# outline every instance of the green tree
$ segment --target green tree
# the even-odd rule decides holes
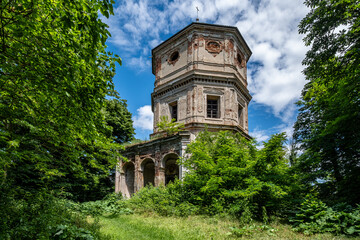
[[[264,148],[260,150],[257,149],[254,141],[249,141],[240,135],[227,132],[210,133],[205,131],[199,134],[195,141],[188,145],[187,150],[189,157],[184,159],[181,163],[190,171],[185,176],[183,184],[186,190],[184,192],[185,197],[190,203],[201,206],[203,210],[209,213],[217,213],[227,210],[236,215],[242,215],[244,211],[249,211],[256,216],[261,219],[264,206],[270,214],[282,211],[285,204],[287,195],[291,193],[292,186],[295,182],[292,175],[290,175],[290,168],[285,157],[284,143],[286,138],[284,133],[275,135],[266,143],[264,143]]]
[[[109,34],[107,27],[98,17],[99,11],[107,18],[112,12],[112,4],[107,0],[90,1],[80,0],[69,1],[31,0],[6,0],[0,2],[0,21],[1,25],[0,46],[0,155],[1,187],[6,183],[10,183],[19,188],[30,191],[46,187],[51,188],[71,174],[83,178],[92,177],[96,178],[96,174],[88,174],[86,168],[90,167],[105,171],[116,162],[116,145],[103,133],[107,127],[104,114],[101,112],[106,96],[117,96],[112,79],[115,73],[115,62],[121,63],[121,59],[107,52],[105,42]],[[93,149],[101,149],[103,160],[98,162],[99,151]]]
[[[126,100],[118,99],[112,99],[106,100],[105,109],[105,120],[108,126],[112,127],[111,135],[114,139],[115,142],[119,143],[123,143],[128,142],[134,139],[134,134],[135,134],[133,126],[133,122],[131,118],[131,114],[127,108]]]
[[[59,184],[57,188],[62,188],[67,192],[71,194],[71,199],[77,201],[91,201],[103,199],[105,196],[114,191],[115,183],[115,168],[113,168],[113,161],[109,161],[108,158],[113,156],[103,151],[103,149],[92,145],[84,146],[87,153],[91,153],[103,167],[101,168],[96,166],[88,165],[85,169],[87,176],[85,177],[69,173],[65,179],[58,183]],[[127,109],[126,100],[116,98],[116,99],[105,100],[105,105],[102,110],[104,114],[106,123],[111,128],[106,128],[103,133],[110,139],[120,144],[132,140],[134,135],[134,129],[132,125],[131,113]],[[82,156],[81,161],[85,163],[91,161],[88,156]]]
[[[0,239],[47,239],[54,236],[58,224],[72,224],[75,229],[79,226],[68,217],[51,210],[53,201],[49,194],[60,188],[68,190],[76,185],[81,185],[83,189],[107,175],[116,163],[119,145],[104,133],[111,130],[106,124],[104,110],[106,96],[117,97],[112,79],[115,73],[115,63],[122,63],[119,57],[106,51],[105,41],[110,34],[107,29],[107,25],[99,19],[99,12],[107,18],[112,12],[112,1],[108,0],[2,0],[0,4],[0,204],[0,213],[3,217],[0,223]],[[74,184],[70,179],[82,179]]]
[[[303,152],[299,159],[298,167],[301,171],[309,173],[303,178],[306,183],[319,185],[324,198],[332,197],[352,203],[360,203],[360,123],[360,36],[360,2],[348,0],[306,0],[305,5],[310,7],[310,11],[299,25],[299,32],[307,35],[304,39],[305,44],[311,47],[302,63],[306,66],[304,72],[308,82],[303,89],[301,100],[298,104],[300,108],[298,118],[295,124],[294,136]]]

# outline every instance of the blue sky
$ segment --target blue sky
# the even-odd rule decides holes
[[[303,68],[301,62],[307,50],[302,41],[303,36],[298,34],[298,24],[308,11],[300,0],[181,0],[170,1],[163,0],[127,0],[116,2],[114,10],[115,15],[101,19],[109,25],[109,31],[113,36],[107,40],[108,50],[117,54],[122,58],[123,64],[117,68],[114,80],[116,89],[122,98],[127,100],[129,111],[133,114],[134,126],[136,130],[136,138],[147,139],[152,131],[151,93],[153,90],[155,78],[151,71],[151,49],[188,25],[196,19],[196,8],[198,6],[200,22],[236,26],[243,36],[253,53],[248,64],[248,77],[249,89],[253,98],[249,106],[249,127],[250,135],[261,141],[267,140],[271,134],[285,132],[290,136],[293,124],[296,119],[297,110],[294,104],[299,98],[305,82],[302,72]]]

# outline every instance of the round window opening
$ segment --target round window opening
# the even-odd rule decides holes
[[[173,53],[172,53],[170,57],[170,62],[175,62],[179,57],[179,52],[177,51]]]

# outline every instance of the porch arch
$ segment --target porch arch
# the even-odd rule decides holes
[[[153,159],[149,158],[146,159],[141,162],[141,170],[143,174],[143,187],[144,187],[150,184],[154,186],[155,186],[155,164]]]
[[[179,157],[177,154],[173,153],[170,153],[165,155],[162,162],[162,166],[164,167],[165,173],[165,185],[166,185],[171,182],[172,182],[176,179],[179,179],[180,166],[177,163],[177,159],[178,161]]]
[[[133,195],[135,191],[135,167],[133,163],[132,162],[128,162],[123,165],[124,180],[123,189],[120,191],[127,197],[129,197]]]

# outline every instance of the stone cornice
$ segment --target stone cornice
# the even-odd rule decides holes
[[[190,130],[191,129],[195,130],[196,129],[202,130],[206,129],[209,131],[215,130],[216,131],[230,131],[237,132],[241,134],[247,139],[252,139],[252,137],[248,134],[246,133],[244,129],[238,126],[230,125],[217,124],[201,123],[187,123],[189,124],[185,124],[185,127]]]
[[[157,146],[161,146],[163,144],[167,142],[173,142],[173,141],[177,142],[180,140],[186,139],[186,140],[190,138],[190,133],[187,131],[181,131],[174,135],[158,138],[148,141],[132,145],[126,146],[123,154],[125,157],[134,153],[141,152],[141,149],[153,147]]]
[[[169,92],[179,88],[190,84],[194,84],[198,83],[205,84],[207,83],[212,84],[216,83],[228,85],[231,84],[246,97],[247,100],[250,101],[252,97],[247,89],[236,77],[230,78],[217,77],[211,76],[194,74],[194,73],[189,76],[185,77],[180,80],[177,79],[172,82],[167,83],[162,85],[157,88],[155,88],[153,93],[151,95],[152,99],[155,98],[160,97],[165,94]]]
[[[164,76],[159,79],[155,80],[155,89],[160,88],[160,86],[157,86],[157,83],[162,81],[161,80],[165,78],[170,77],[179,73],[182,71],[183,71],[196,65],[203,65],[216,67],[220,67],[222,68],[227,67],[232,68],[235,72],[236,70],[236,69],[235,65],[231,64],[217,63],[208,62],[204,61],[193,61],[188,63],[182,67]],[[198,71],[203,71],[208,73],[211,72],[229,75],[231,74],[231,76],[236,75],[233,73],[227,73],[223,71],[211,71],[200,69],[195,70]],[[244,81],[247,85],[247,80],[240,74],[239,75],[240,77],[242,81]],[[189,71],[184,74],[186,75],[192,74],[194,73],[194,69],[193,71]],[[168,83],[166,82],[164,83],[160,84],[162,85]]]

